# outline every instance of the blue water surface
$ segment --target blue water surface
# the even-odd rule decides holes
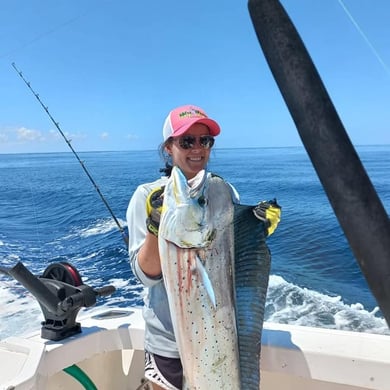
[[[272,268],[266,308],[266,320],[276,322],[380,333],[388,333],[387,327],[374,298],[351,251],[315,172],[303,147],[281,148],[213,149],[209,168],[233,184],[240,194],[242,204],[255,204],[260,201],[276,198],[282,207],[282,221],[274,235],[268,241],[272,254]],[[18,154],[0,155],[0,267],[11,267],[21,260],[34,274],[40,274],[51,262],[64,261],[72,263],[79,271],[85,283],[98,287],[109,284],[115,285],[117,290],[112,296],[99,300],[98,305],[127,307],[133,305],[142,305],[143,289],[131,273],[126,248],[116,224],[95,188],[72,153],[49,153],[45,154]],[[79,153],[80,157],[122,227],[126,226],[125,215],[128,202],[136,187],[143,182],[156,180],[162,165],[157,150],[145,151]],[[39,308],[34,299],[21,285],[0,273],[0,338],[37,327],[42,319]],[[386,209],[390,210],[390,146],[365,146],[356,149]]]

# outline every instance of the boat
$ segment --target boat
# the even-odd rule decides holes
[[[127,310],[116,308],[105,308],[84,313],[80,323],[75,321],[79,308],[92,306],[97,295],[107,293],[111,290],[97,292],[86,288],[82,290],[73,283],[67,283],[65,298],[60,302],[48,298],[46,287],[52,292],[58,290],[65,281],[56,279],[55,272],[48,272],[46,276],[51,282],[36,284],[26,270],[19,268],[24,276],[19,279],[39,300],[43,309],[45,320],[41,329],[24,336],[12,336],[0,341],[0,389],[6,390],[47,389],[125,389],[132,390],[151,389],[151,385],[144,379],[144,325],[141,307],[132,307]],[[293,390],[388,390],[390,386],[390,336],[265,322],[262,337],[260,369],[262,390],[278,389]],[[63,325],[58,325],[56,318],[50,315],[57,310],[59,304],[70,315],[60,319]],[[389,303],[387,297],[379,296],[381,307],[388,309]],[[378,267],[377,274],[382,283],[388,274]],[[375,280],[369,278],[372,289],[376,293]],[[91,299],[86,303],[84,292]],[[362,238],[355,246],[365,242]],[[389,310],[383,312],[389,318]],[[20,273],[12,273],[18,277]],[[256,6],[255,1],[249,1]]]
[[[144,324],[141,306],[127,309],[100,307],[83,312],[81,322],[76,321],[80,309],[94,307],[97,297],[111,294],[115,290],[111,286],[95,289],[83,283],[78,270],[71,264],[64,262],[50,264],[40,277],[34,275],[20,262],[11,268],[0,270],[19,281],[39,301],[43,314],[42,328],[23,336],[12,336],[0,341],[0,390],[57,389],[98,389],[103,390],[124,389],[131,390],[152,389],[144,377]],[[386,335],[353,332],[265,322],[262,336],[261,359],[261,390],[281,389],[298,390],[360,390],[365,389],[388,390],[390,381],[390,337]]]
[[[128,310],[105,308],[87,316],[82,321],[82,332],[61,341],[53,341],[42,339],[39,330],[25,337],[10,337],[0,342],[0,390],[51,389],[94,389],[105,390],[124,389],[131,390],[152,389],[144,378],[144,352],[143,348],[144,326],[141,308],[134,307]],[[261,390],[282,389],[289,390],[361,390],[365,389],[388,390],[390,381],[390,337],[383,335],[298,326],[265,322],[262,339],[261,364]]]

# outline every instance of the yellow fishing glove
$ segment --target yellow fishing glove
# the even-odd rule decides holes
[[[274,232],[278,225],[280,221],[281,217],[281,208],[277,203],[276,199],[269,201],[263,201],[259,203],[255,206],[253,210],[254,214],[258,219],[263,221],[265,224],[267,236],[270,236]]]
[[[164,186],[163,187],[159,187],[151,191],[148,196],[146,202],[146,210],[147,214],[146,225],[148,231],[156,236],[158,236],[159,225],[163,202],[163,198]]]

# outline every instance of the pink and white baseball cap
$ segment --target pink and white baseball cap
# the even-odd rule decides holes
[[[192,105],[185,105],[174,109],[170,112],[166,119],[164,123],[163,130],[163,138],[165,142],[169,137],[176,137],[184,134],[192,125],[196,123],[200,123],[204,124],[209,127],[209,135],[215,136],[220,133],[220,127],[217,122],[209,118],[203,109],[199,107]]]

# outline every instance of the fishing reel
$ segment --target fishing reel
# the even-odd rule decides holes
[[[45,319],[42,323],[41,334],[42,338],[55,341],[61,340],[81,332],[81,325],[76,320],[77,314],[82,307],[89,307],[95,305],[97,296],[107,296],[115,292],[115,287],[111,286],[95,289],[83,283],[80,274],[74,266],[66,262],[53,263],[48,266],[41,276],[38,277],[34,275],[19,261],[14,267],[6,269],[2,267],[1,271],[13,277],[18,281],[37,299],[43,313]]]

